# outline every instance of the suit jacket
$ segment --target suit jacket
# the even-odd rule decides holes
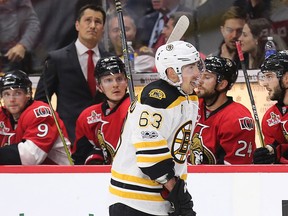
[[[138,32],[137,37],[140,44],[147,46],[149,45],[149,41],[155,24],[158,18],[160,12],[156,11],[146,15],[139,21],[137,31]],[[176,11],[179,12],[181,11],[186,12],[193,13],[192,9],[186,7],[182,5],[180,5],[177,9]]]
[[[90,92],[88,85],[81,68],[78,58],[75,44],[74,42],[61,49],[50,52],[47,59],[47,68],[41,76],[36,89],[35,95],[35,99],[47,102],[45,91],[45,84],[47,87],[47,91],[49,98],[55,93],[57,97],[57,111],[61,119],[64,121],[71,143],[73,143],[75,138],[75,127],[76,121],[80,113],[86,108],[96,103],[100,103],[104,97],[100,92],[97,92],[95,97],[93,98]],[[109,53],[100,50],[101,57],[109,56]]]

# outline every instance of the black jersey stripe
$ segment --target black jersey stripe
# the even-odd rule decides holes
[[[166,153],[170,151],[168,148],[161,148],[163,149],[148,150],[141,150],[136,152],[136,155],[141,154],[153,155]]]
[[[117,181],[116,180],[112,178],[111,181],[111,185],[115,186],[116,187],[121,188],[126,190],[137,191],[152,193],[161,193],[159,192],[163,189],[161,188],[151,188],[135,185],[124,183]]]

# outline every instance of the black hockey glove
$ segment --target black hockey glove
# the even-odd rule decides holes
[[[256,164],[271,164],[275,163],[277,158],[276,151],[276,150],[273,145],[268,145],[272,147],[274,151],[273,153],[266,148],[267,147],[262,147],[258,148],[254,151],[253,158],[253,163]]]
[[[161,195],[165,200],[169,201],[174,209],[174,212],[169,213],[169,216],[196,216],[196,212],[193,211],[193,203],[192,198],[186,187],[186,183],[182,179],[178,178],[174,187],[172,191],[169,192],[164,186],[163,189],[161,193]]]

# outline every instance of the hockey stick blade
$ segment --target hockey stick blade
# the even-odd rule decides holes
[[[183,36],[188,28],[190,23],[189,24],[189,20],[186,15],[182,15],[179,19],[174,28],[166,43],[170,43],[174,41],[180,40]]]

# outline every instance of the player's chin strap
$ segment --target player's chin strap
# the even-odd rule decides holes
[[[54,119],[57,129],[59,133],[59,135],[63,144],[65,152],[69,161],[70,165],[74,165],[73,159],[72,158],[68,147],[64,136],[62,131],[60,127],[60,125],[56,117],[56,115],[51,103],[49,96],[48,91],[46,80],[46,74],[48,66],[48,60],[50,59],[46,59],[44,64],[43,77],[43,84],[46,98],[48,103],[51,110],[52,115]]]

